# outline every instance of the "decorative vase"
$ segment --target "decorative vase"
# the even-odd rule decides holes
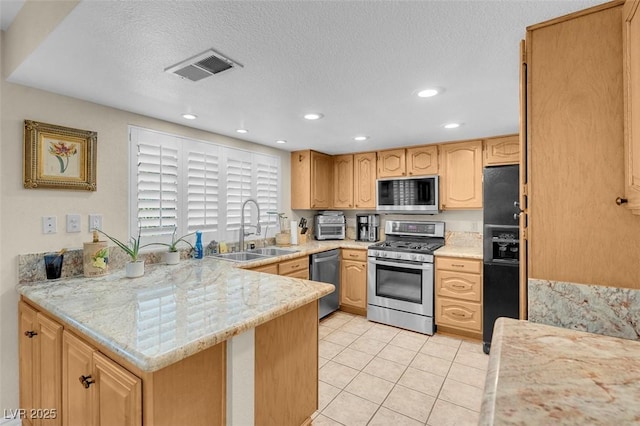
[[[129,262],[125,264],[126,276],[128,278],[133,278],[140,277],[144,275],[144,261],[136,261],[134,262]]]
[[[165,253],[164,257],[165,261],[166,264],[171,265],[178,264],[180,260],[180,254],[179,250],[174,252],[170,251]]]

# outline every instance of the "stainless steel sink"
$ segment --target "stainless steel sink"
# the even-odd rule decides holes
[[[298,252],[300,250],[290,249],[286,249],[270,247],[264,248],[257,248],[250,251],[251,253],[255,253],[268,256],[278,256],[285,255]]]
[[[215,254],[211,256],[214,257],[226,260],[238,262],[242,262],[263,259],[268,258],[273,256],[260,254],[252,252],[236,252],[232,253]]]

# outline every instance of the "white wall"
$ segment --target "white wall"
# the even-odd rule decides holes
[[[282,208],[291,218],[290,203],[290,153],[283,151],[154,119],[147,117],[18,85],[8,83],[3,80],[1,86],[0,181],[0,409],[18,408],[18,362],[17,309],[18,295],[15,290],[17,279],[17,255],[45,251],[54,251],[64,248],[81,248],[83,242],[89,241],[88,213],[101,213],[104,217],[103,227],[119,237],[126,238],[128,233],[128,125],[135,125],[193,138],[280,156],[282,175]],[[98,132],[97,166],[97,192],[32,189],[23,189],[23,128],[26,119]],[[82,233],[70,234],[65,233],[65,217],[66,213],[79,213],[82,219]],[[57,216],[58,233],[50,236],[41,233],[41,218],[44,214]]]

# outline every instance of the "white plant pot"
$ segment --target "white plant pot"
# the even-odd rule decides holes
[[[166,252],[164,256],[165,262],[166,264],[170,265],[174,265],[179,263],[180,259],[180,252],[176,251],[177,252]]]
[[[138,261],[134,262],[130,262],[126,263],[125,267],[126,271],[126,277],[129,278],[133,278],[140,277],[144,275],[144,262],[142,261]]]

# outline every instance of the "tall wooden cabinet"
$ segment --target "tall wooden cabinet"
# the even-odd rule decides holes
[[[327,209],[332,207],[333,199],[333,161],[332,156],[311,150],[291,152],[291,209]]]
[[[482,141],[470,141],[466,142],[445,144],[440,145],[440,172],[441,176],[440,191],[440,202],[442,210],[465,209],[482,209],[482,170],[483,166],[482,147]]]
[[[333,206],[336,208],[340,208],[349,209],[354,207],[354,156],[351,154],[334,156],[333,160],[334,168],[334,202]]]
[[[21,383],[20,390],[20,405],[27,417],[23,420],[24,424],[36,426],[43,425],[61,425],[62,416],[61,369],[62,326],[21,301],[19,307],[19,351],[20,355],[19,370]]]
[[[623,71],[625,127],[624,135],[625,147],[625,197],[627,201],[626,205],[635,214],[640,214],[640,6],[640,0],[626,0],[623,9]]]
[[[353,154],[354,179],[353,188],[354,204],[357,209],[374,209],[376,206],[376,152],[369,152],[366,153]]]
[[[526,45],[527,71],[527,108],[526,115],[528,166],[528,278],[640,289],[637,271],[640,254],[640,219],[625,208],[616,204],[616,199],[624,194],[624,149],[623,28],[637,29],[637,5],[630,24],[624,24],[623,1],[613,1],[528,28]],[[625,11],[633,10],[632,6],[625,6]]]

